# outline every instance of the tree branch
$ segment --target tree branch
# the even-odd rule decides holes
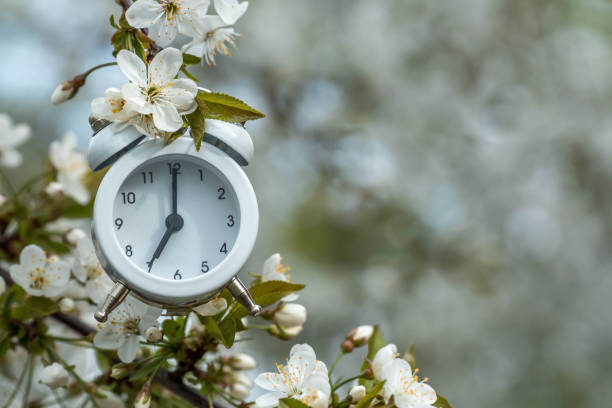
[[[160,385],[195,406],[200,407],[208,406],[208,400],[198,392],[185,386],[182,381],[173,379],[166,370],[160,369],[155,376],[155,381]],[[96,330],[79,319],[72,315],[57,312],[48,316],[64,324],[80,334],[86,336],[96,332]],[[13,281],[8,271],[0,267],[0,275],[6,282],[8,286],[12,285]],[[226,408],[216,403],[213,403],[214,408]]]

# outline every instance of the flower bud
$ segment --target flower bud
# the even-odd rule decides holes
[[[303,326],[298,326],[290,328],[283,328],[283,334],[276,326],[272,326],[268,329],[268,333],[282,340],[289,340],[293,338],[299,334],[303,330]]]
[[[362,385],[356,385],[351,388],[349,392],[349,396],[350,396],[352,402],[355,403],[359,401],[363,398],[364,398],[366,394],[366,390],[364,386]]]
[[[307,314],[305,307],[300,304],[290,303],[288,304],[282,304],[276,311],[274,315],[274,320],[276,323],[284,328],[289,328],[301,326],[305,323]]]
[[[58,196],[63,193],[64,190],[62,184],[58,182],[54,181],[52,181],[43,188],[43,193],[50,197],[54,197]]]
[[[352,330],[347,334],[346,339],[351,341],[355,347],[360,347],[367,344],[372,335],[374,331],[373,326],[369,325],[362,325]]]
[[[59,305],[60,311],[63,313],[69,313],[75,310],[75,304],[72,299],[68,297],[65,297],[60,300]]]
[[[125,363],[119,363],[112,366],[110,376],[115,379],[119,380],[127,376],[129,372],[128,367]]]
[[[79,228],[72,228],[65,234],[65,238],[68,243],[74,245],[76,245],[79,240],[83,238],[87,237],[87,235],[84,231]]]
[[[60,364],[55,362],[50,365],[43,368],[40,375],[39,382],[48,386],[52,389],[55,389],[67,385],[69,380],[69,375],[65,368]]]
[[[247,397],[250,391],[250,388],[240,383],[237,383],[230,385],[229,390],[230,395],[231,395],[235,398],[239,399],[243,399]]]
[[[163,337],[163,332],[157,327],[154,326],[149,328],[145,331],[145,337],[148,342],[155,343],[162,341]]]
[[[351,353],[355,347],[354,343],[350,340],[346,339],[341,344],[341,349],[346,353]]]
[[[134,402],[134,408],[149,408],[151,401],[151,390],[152,386],[150,382],[146,382],[142,387]]]
[[[255,359],[251,356],[245,353],[239,353],[230,357],[229,361],[229,365],[234,369],[239,370],[247,370],[254,369],[257,364]]]
[[[224,311],[227,307],[227,302],[225,298],[221,297],[218,297],[208,302],[193,308],[193,311],[202,316],[214,316]]]
[[[3,277],[0,276],[0,294],[4,293],[6,289],[6,283]]]
[[[85,76],[81,75],[76,75],[72,80],[68,80],[63,82],[56,87],[52,94],[50,99],[52,104],[59,104],[64,102],[74,97],[78,91],[80,87],[84,85],[85,81]]]

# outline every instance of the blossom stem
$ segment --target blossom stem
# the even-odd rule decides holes
[[[1,177],[3,182],[6,186],[7,188],[10,192],[11,196],[15,196],[15,190],[7,176],[5,175],[3,171],[0,170],[0,177]]]
[[[11,394],[3,407],[3,408],[7,408],[11,406],[12,402],[16,396],[25,378],[26,374],[29,370],[30,366],[32,363],[32,355],[29,355],[25,365],[15,386],[12,393]]]
[[[42,173],[32,178],[25,183],[15,192],[15,196],[17,197],[19,196],[28,190],[38,182],[44,179],[48,174],[49,173]]]
[[[332,393],[336,390],[342,386],[351,382],[357,379],[364,378],[364,376],[363,374],[359,374],[359,375],[349,378],[343,381],[332,386]]]
[[[332,364],[329,371],[329,375],[331,378],[331,375],[336,367],[336,366],[340,360],[344,355],[345,354],[347,354],[342,349]]]
[[[273,325],[269,325],[251,324],[250,323],[246,326],[250,329],[264,330],[266,331],[272,327],[273,327]]]
[[[98,69],[110,66],[117,65],[117,62],[107,62],[109,63],[104,63],[93,67],[81,74],[84,77],[86,77],[93,72]]]

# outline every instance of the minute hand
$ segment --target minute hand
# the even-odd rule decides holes
[[[178,172],[176,168],[174,168],[172,174],[172,210],[173,208],[172,214],[177,214],[177,176]]]

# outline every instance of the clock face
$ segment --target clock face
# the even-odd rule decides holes
[[[212,271],[231,252],[240,228],[240,209],[235,192],[229,182],[218,169],[199,157],[177,154],[170,154],[153,158],[136,168],[123,182],[114,200],[113,211],[113,228],[116,239],[125,257],[142,271],[170,281],[182,280],[204,276]]]

